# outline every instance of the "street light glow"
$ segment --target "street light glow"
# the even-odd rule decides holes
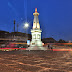
[[[27,24],[26,22],[24,25],[24,28],[28,28],[29,26],[28,22]]]

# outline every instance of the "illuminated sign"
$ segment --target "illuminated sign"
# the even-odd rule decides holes
[[[27,45],[30,45],[30,40],[27,40]]]

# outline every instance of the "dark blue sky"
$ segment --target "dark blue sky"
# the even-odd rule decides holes
[[[28,31],[30,34],[30,29],[32,28],[33,14],[35,8],[38,8],[38,12],[40,13],[39,18],[42,31],[43,29],[42,35],[43,39],[44,37],[48,38],[46,37],[52,37],[56,39],[56,40],[61,39],[68,40],[72,40],[72,0],[0,0],[0,30],[5,30],[10,32],[14,31],[13,28],[13,22],[14,18],[16,21],[16,25],[18,22],[19,26],[19,31],[21,32],[25,32],[25,30],[23,28],[23,23],[27,20],[29,22],[30,26]]]

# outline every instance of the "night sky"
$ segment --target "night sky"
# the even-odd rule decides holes
[[[14,18],[16,21],[16,25],[19,24],[19,32],[25,32],[25,28],[24,30],[23,25],[26,21],[29,22],[29,28],[27,32],[30,33],[30,29],[32,28],[32,24],[33,18],[34,17],[33,14],[35,10],[35,8],[38,8],[38,12],[40,13],[39,17],[40,23],[41,28],[43,32],[42,33],[42,38],[47,38],[52,37],[57,40],[61,39],[68,40],[72,40],[72,0],[0,0],[0,30],[3,30],[11,32],[14,31],[13,28],[14,25],[13,24]],[[16,30],[17,32],[17,29]]]

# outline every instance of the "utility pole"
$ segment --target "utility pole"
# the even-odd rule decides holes
[[[14,34],[13,39],[15,39],[15,19],[14,22]]]
[[[14,33],[15,31],[15,19],[14,21]]]

